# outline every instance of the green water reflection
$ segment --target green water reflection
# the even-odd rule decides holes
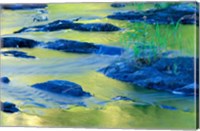
[[[30,55],[37,56],[35,60],[20,59],[2,56],[2,75],[8,76],[12,81],[10,85],[4,85],[2,88],[2,101],[11,101],[17,104],[20,108],[21,112],[14,114],[1,113],[2,117],[1,126],[38,126],[78,127],[101,128],[174,128],[178,129],[183,128],[188,129],[195,128],[195,120],[194,97],[175,96],[166,92],[161,92],[139,88],[127,83],[121,82],[107,77],[95,71],[104,67],[118,57],[110,56],[86,55],[82,54],[66,53],[38,48],[33,49],[17,49],[26,52]],[[37,12],[33,10],[23,11],[11,11],[3,10],[2,19],[2,30],[1,34],[4,36],[17,36],[26,38],[30,38],[41,41],[50,41],[58,38],[75,40],[115,46],[124,47],[124,43],[121,42],[122,37],[126,37],[126,33],[133,33],[139,29],[143,28],[144,23],[131,23],[126,21],[112,20],[105,17],[117,11],[123,11],[137,9],[137,6],[131,4],[124,8],[119,9],[111,8],[109,3],[86,3],[78,4],[72,3],[70,4],[49,4],[48,9],[50,21],[61,19],[73,19],[81,16],[83,18],[79,22],[83,23],[106,22],[113,24],[122,28],[124,30],[117,32],[83,32],[71,30],[65,30],[53,32],[33,32],[18,34],[11,34],[15,31],[25,26],[28,26],[47,23],[48,22],[32,23],[32,16]],[[151,106],[135,106],[133,102],[117,101],[119,102],[111,102],[104,106],[95,104],[90,102],[90,107],[82,107],[72,106],[70,109],[60,108],[58,103],[49,102],[38,97],[29,86],[33,84],[54,79],[59,79],[72,81],[81,85],[85,91],[87,91],[94,95],[95,99],[102,101],[108,101],[112,98],[118,96],[126,96],[136,101],[152,104]],[[194,43],[196,40],[195,32],[197,31],[196,27],[191,25],[180,25],[177,31],[181,38],[174,37],[174,25],[160,25],[161,37],[171,33],[167,39],[167,48],[164,50],[181,50],[186,55],[192,56],[194,52]],[[28,92],[33,100],[50,106],[52,108],[43,108],[35,107],[34,104],[30,105],[25,104],[29,100],[25,100]],[[147,25],[149,35],[147,40],[153,40],[156,36],[155,30],[155,25]],[[179,110],[173,111],[158,107],[160,104],[173,106]],[[146,4],[143,9],[151,8],[153,4]],[[131,38],[127,39],[134,41],[141,39],[139,37]],[[55,101],[63,98],[58,96]],[[17,90],[23,92],[21,95]],[[52,97],[50,93],[46,95]],[[91,101],[86,99],[85,101]]]

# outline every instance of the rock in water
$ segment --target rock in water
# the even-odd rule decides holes
[[[17,48],[32,48],[38,45],[40,43],[34,40],[24,38],[16,37],[2,37],[1,40],[2,38],[2,43],[1,47],[12,48],[12,47]]]
[[[10,81],[8,77],[1,77],[1,82],[7,84],[10,82]]]
[[[119,31],[120,29],[120,28],[111,24],[107,23],[92,23],[88,24],[75,24],[75,26],[71,29],[81,31],[96,31],[94,32],[101,31]]]
[[[8,113],[14,113],[19,111],[19,110],[16,106],[15,104],[8,102],[2,102],[4,103],[0,102],[1,106],[1,111]]]
[[[194,83],[187,85],[181,88],[176,89],[172,92],[175,94],[184,95],[192,95],[197,94],[198,96],[199,89],[199,85]]]
[[[57,40],[53,42],[49,42],[45,45],[42,47],[54,50],[62,51],[67,52],[83,53],[93,53],[95,52],[100,48],[91,43],[83,42],[76,41],[70,40],[64,40],[60,39],[58,40]]]
[[[0,52],[5,56],[7,56],[11,55],[18,58],[33,58],[31,59],[37,58],[35,56],[31,56],[27,55],[27,53],[20,51],[11,50],[10,51],[6,51]]]
[[[137,67],[135,62],[132,61],[128,62],[124,61],[116,63],[111,64],[111,65],[99,70],[99,71],[103,73],[109,77],[119,80],[132,83],[132,84],[150,89],[154,89],[166,91],[176,94],[190,95],[194,95],[194,91],[198,90],[198,86],[195,86],[190,83],[194,83],[194,72],[195,74],[194,63],[195,59],[192,57],[176,57],[174,58],[162,58],[156,61],[154,64],[141,67]],[[195,72],[199,72],[198,68]],[[199,60],[197,58],[197,64]]]
[[[97,54],[112,55],[121,55],[124,51],[124,49],[119,47],[110,46],[102,45],[95,45],[100,49],[95,52]]]
[[[96,54],[113,55],[121,55],[124,51],[124,49],[117,47],[108,46],[102,45],[96,45],[92,43],[84,42],[69,40],[60,39],[52,42],[48,42],[47,44],[42,45],[43,48],[47,48],[49,49],[61,51],[65,52],[82,53],[92,53]]]
[[[112,2],[111,7],[116,8],[121,8],[126,6],[126,4],[122,3],[113,3]]]
[[[183,24],[199,24],[199,9],[191,5],[185,4],[176,4],[178,5],[174,5],[161,9],[152,9],[145,11],[134,11],[122,12],[118,12],[112,15],[109,15],[108,18],[122,20],[128,20],[132,22],[145,22],[151,24],[175,24],[179,22]]]
[[[177,108],[172,106],[164,105],[160,105],[159,107],[163,109],[172,110],[177,110]]]
[[[117,101],[121,100],[128,101],[134,101],[132,99],[125,96],[117,96],[113,98],[112,99],[112,100]]]
[[[66,52],[81,53],[90,53],[108,55],[121,55],[124,51],[124,49],[119,47],[108,46],[104,45],[99,45],[91,43],[78,41],[70,40],[59,39],[57,40],[45,43],[29,39],[22,38],[16,37],[3,37],[2,40],[2,47],[9,48],[15,47],[16,48],[32,48],[36,47],[36,46],[45,48],[55,50]],[[1,53],[5,56],[12,55],[15,57],[28,58],[35,58],[35,56],[30,56],[25,53],[26,52],[12,50],[10,51],[4,51]]]
[[[91,96],[91,94],[87,92],[83,91],[81,86],[75,83],[69,81],[61,80],[53,80],[49,81],[42,83],[35,84],[30,87],[32,87],[42,90],[58,94],[62,95],[71,96],[78,97],[87,96]]]
[[[2,7],[3,9],[12,10],[27,10],[39,8],[43,8],[47,7],[47,4],[3,4]]]
[[[74,25],[75,24],[71,21],[65,20],[58,20],[54,21],[48,24],[44,25],[39,25],[35,26],[25,27],[19,30],[14,32],[15,33],[30,32],[48,32],[61,30],[65,29],[69,29],[73,27]]]
[[[120,29],[120,28],[111,24],[107,23],[92,23],[88,24],[76,23],[72,22],[74,21],[66,20],[56,20],[58,21],[54,21],[48,24],[35,26],[25,27],[19,30],[14,32],[14,33],[31,32],[44,32],[57,31],[67,29],[71,29],[81,31],[96,31],[94,32],[101,31],[119,31]]]

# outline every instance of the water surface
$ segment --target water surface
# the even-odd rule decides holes
[[[20,108],[21,112],[13,114],[8,114],[1,112],[2,117],[1,126],[21,126],[76,127],[101,128],[172,128],[180,129],[181,128],[190,129],[195,127],[195,118],[194,97],[179,96],[164,92],[140,88],[128,83],[123,82],[109,78],[96,71],[108,65],[119,57],[115,56],[88,54],[67,53],[38,48],[33,49],[17,49],[37,57],[37,59],[24,59],[1,56],[2,76],[7,76],[11,79],[11,83],[7,85],[5,83],[1,88],[2,92],[1,97],[2,101],[9,101],[14,103]],[[136,5],[131,4],[124,8],[117,9],[110,7],[110,3],[84,3],[78,4],[73,3],[69,4],[49,4],[47,9],[49,14],[49,22],[32,22],[32,17],[36,12],[36,10],[16,11],[2,10],[2,36],[15,36],[34,39],[40,41],[51,41],[57,39],[67,39],[121,47],[128,48],[126,43],[135,44],[131,41],[140,41],[140,37],[134,37],[126,34],[133,34],[138,30],[144,28],[144,23],[132,23],[125,21],[107,19],[106,16],[118,11],[124,11],[138,9]],[[73,19],[81,16],[80,23],[86,23],[105,22],[113,24],[122,28],[122,31],[114,32],[85,32],[70,30],[64,30],[52,32],[32,32],[17,34],[13,34],[13,32],[24,27],[35,25],[43,24],[60,19]],[[197,31],[196,27],[192,25],[180,25],[175,33],[174,25],[160,25],[161,36],[166,37],[166,42],[167,46],[165,50],[180,50],[184,55],[193,56],[194,48],[194,43],[196,40],[195,32]],[[29,87],[33,84],[55,79],[72,81],[81,85],[85,91],[89,92],[95,97],[78,99],[61,96]],[[146,25],[148,34],[147,41],[151,41],[157,37],[155,33],[156,29],[155,25]],[[137,102],[118,101],[114,102],[109,101],[115,96],[127,96]],[[174,106],[178,110],[161,109],[160,105]],[[141,8],[145,10],[153,7],[152,4],[147,4]],[[11,49],[4,48],[3,51]],[[83,103],[82,107],[77,105]],[[88,105],[85,108],[84,104]]]

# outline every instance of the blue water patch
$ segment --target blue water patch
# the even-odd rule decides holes
[[[176,110],[178,109],[172,106],[164,105],[160,105],[160,108],[170,110]]]

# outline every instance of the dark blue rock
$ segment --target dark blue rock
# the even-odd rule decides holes
[[[113,31],[119,31],[120,29],[120,28],[111,24],[107,23],[91,23],[89,24],[75,24],[75,26],[71,29],[81,31],[96,31],[94,32],[103,31],[101,32],[106,31],[110,31],[108,32]]]
[[[149,65],[144,65],[140,67],[138,67],[136,62],[132,61],[126,62],[128,61],[117,62],[99,70],[99,72],[103,73],[107,76],[112,78],[126,82],[128,82],[138,86],[143,87],[150,89],[154,89],[158,90],[167,91],[175,94],[194,95],[194,92],[198,90],[198,86],[194,86],[189,84],[194,83],[194,75],[195,71],[197,72],[199,72],[198,68],[195,70],[194,67],[194,61],[196,60],[192,57],[176,57],[174,58],[162,58],[158,60],[153,64]],[[196,59],[198,61],[195,63],[198,63],[199,59]],[[198,80],[197,83],[198,85]]]
[[[66,20],[56,20],[58,21],[54,21],[48,24],[35,26],[25,27],[19,30],[14,32],[14,33],[31,32],[44,32],[57,31],[67,29],[71,29],[81,31],[97,31],[95,32],[100,31],[119,31],[120,29],[120,28],[111,24],[107,23],[92,23],[88,24],[76,23],[72,22],[74,21]]]
[[[182,23],[183,24],[199,24],[199,13],[198,8],[195,7],[191,5],[185,4],[177,4],[161,9],[152,9],[145,11],[134,11],[122,12],[118,12],[112,15],[109,15],[108,18],[122,20],[128,20],[132,22],[145,22],[151,24],[175,24],[178,22]]]
[[[16,37],[2,37],[2,47],[11,48],[32,48],[38,45],[40,43],[34,40],[24,38]]]
[[[173,93],[173,91],[178,89],[178,90],[185,86],[190,84],[194,82],[194,74],[195,70],[194,67],[194,63],[195,59],[192,57],[177,57],[175,58],[162,58],[150,67],[149,71],[147,70],[143,70],[147,68],[144,68],[139,71],[143,71],[143,73],[141,74],[145,75],[146,73],[146,77],[142,79],[134,81],[132,82],[135,84],[139,86],[144,87],[160,90],[163,90],[168,91]],[[185,94],[190,95],[192,95],[191,91],[188,90]],[[136,77],[135,74],[136,73],[132,74]],[[198,69],[195,71],[199,72]],[[193,87],[193,91],[197,89],[194,89]]]
[[[111,55],[121,55],[125,50],[123,48],[110,46],[102,45],[95,45],[100,49],[96,51],[96,54],[100,54]]]
[[[93,53],[97,51],[98,49],[99,51],[99,47],[98,47],[91,43],[83,42],[76,41],[70,40],[64,40],[61,39],[57,40],[53,42],[49,42],[45,45],[42,47],[50,49],[55,50],[66,52],[84,53]]]
[[[0,7],[2,7],[2,9],[13,10],[27,10],[39,8],[43,8],[47,7],[47,4],[4,4]]]
[[[128,101],[132,101],[132,99],[124,96],[117,96],[113,98],[112,99],[112,100],[117,101],[121,100]]]
[[[115,79],[127,82],[130,82],[134,79],[131,77],[135,77],[131,75],[138,70],[139,70],[139,68],[135,66],[135,65],[134,61],[124,61],[126,60],[119,62],[114,62],[110,64],[110,65],[99,70],[97,71],[101,72],[107,76]]]
[[[27,55],[27,53],[21,51],[9,50],[11,51],[6,51],[0,52],[5,56],[10,56],[11,55],[18,58],[30,58],[32,59],[37,58],[35,56],[31,56]]]
[[[197,8],[192,5],[191,5],[184,3],[186,4],[178,4],[171,6],[168,7],[170,11],[171,10],[175,12],[179,12],[178,13],[180,12],[188,14],[193,14],[198,12],[198,8]]]
[[[198,95],[199,93],[199,85],[194,83],[187,85],[181,88],[176,89],[172,92],[175,94],[184,95],[194,95],[194,94]]]
[[[193,73],[194,71],[194,63],[195,59],[192,57],[177,57],[173,58],[162,58],[154,64],[153,63],[153,67],[157,69],[162,72],[169,73],[167,74],[174,73],[180,73],[184,72],[185,73]],[[170,72],[170,71],[174,71],[175,72]],[[197,60],[198,62],[198,59]]]
[[[8,77],[1,77],[1,82],[7,84],[10,82],[10,81]]]
[[[1,111],[8,113],[12,113],[19,112],[19,110],[16,106],[15,104],[8,102],[4,102],[2,103],[1,101],[0,105],[1,103]]]
[[[75,83],[63,80],[53,80],[49,81],[42,83],[35,84],[30,87],[32,87],[42,90],[58,94],[68,96],[80,97],[85,96],[91,96],[91,94],[87,92],[83,91],[81,86]]]
[[[84,42],[69,40],[60,39],[52,42],[48,42],[47,44],[42,45],[43,48],[47,48],[49,49],[61,51],[65,52],[82,53],[93,53],[97,54],[112,55],[121,55],[124,51],[124,49],[117,47],[108,46],[100,45],[96,45],[92,43]]]
[[[90,53],[108,55],[121,55],[124,51],[124,49],[119,47],[108,46],[104,45],[97,45],[92,43],[76,41],[72,40],[68,40],[60,39],[50,42],[45,43],[29,39],[16,37],[3,37],[2,40],[2,47],[11,48],[11,47],[22,48],[33,48],[37,46],[40,47],[55,50],[66,52],[81,53]],[[27,58],[35,58],[35,56],[30,56],[25,53],[26,52],[12,50],[10,51],[6,51],[0,52],[5,56],[13,55],[14,57]]]
[[[43,25],[39,25],[35,26],[25,27],[19,30],[14,32],[15,33],[30,32],[47,32],[56,31],[60,30],[73,28],[74,24],[72,21],[66,20],[58,20],[54,21],[48,24]]]
[[[126,4],[122,3],[113,3],[112,2],[111,7],[117,8],[121,8],[126,6]]]

